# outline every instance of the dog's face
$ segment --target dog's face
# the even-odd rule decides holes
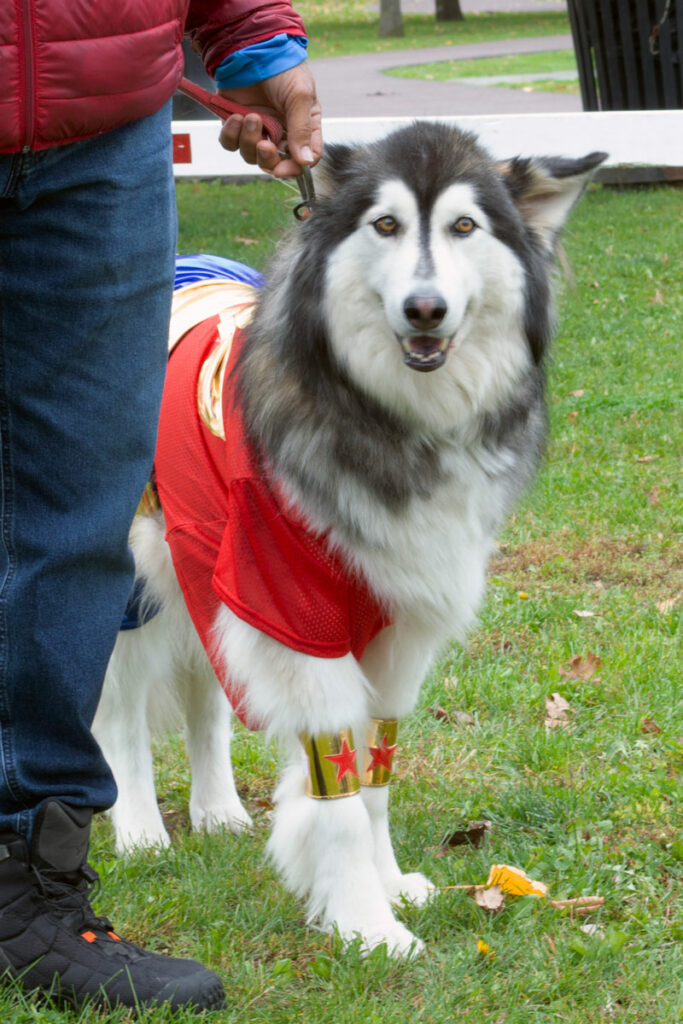
[[[517,257],[493,235],[490,221],[470,183],[460,182],[449,185],[427,206],[421,205],[419,195],[403,180],[395,178],[382,183],[354,231],[332,257],[328,282],[332,291],[339,276],[349,276],[352,267],[362,270],[354,288],[356,300],[368,306],[368,320],[383,316],[398,345],[393,355],[412,371],[427,372],[441,369],[467,336],[469,326],[481,316],[484,305],[495,306],[513,321],[519,321],[523,299],[523,270]]]
[[[480,410],[494,405],[531,365],[541,362],[550,330],[549,274],[555,239],[568,213],[603,154],[595,154],[578,161],[551,160],[494,162],[471,135],[442,125],[419,122],[372,145],[358,148],[330,147],[315,181],[321,202],[306,227],[316,253],[314,259],[325,264],[325,305],[330,344],[338,363],[356,383],[396,410],[420,409],[421,418],[431,418],[425,404],[433,398],[435,416],[452,407],[455,394]]]

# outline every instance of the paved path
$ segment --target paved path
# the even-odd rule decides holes
[[[526,92],[520,89],[509,89],[451,82],[434,82],[388,76],[382,71],[394,67],[431,62],[537,52],[573,48],[570,34],[484,43],[393,51],[344,57],[315,59],[310,61],[325,117],[441,116],[446,115],[573,112],[582,110],[581,97],[558,93]],[[514,0],[498,0],[508,10]],[[527,8],[535,0],[525,0]],[[496,0],[483,0],[492,5]]]

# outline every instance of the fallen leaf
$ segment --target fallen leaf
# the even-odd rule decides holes
[[[661,290],[656,289],[655,293],[648,301],[648,305],[653,305],[658,304],[665,305],[664,299]]]
[[[247,246],[251,245],[255,245],[259,244],[259,240],[257,239],[241,236],[235,236],[235,241]]]
[[[679,601],[683,595],[679,594],[664,600],[656,604],[656,608],[660,613],[665,614],[672,610]]]
[[[478,848],[482,845],[487,834],[491,829],[491,822],[486,820],[469,822],[466,829],[456,830],[444,839],[441,844],[442,847],[471,846]]]
[[[440,706],[427,708],[428,713],[440,721],[446,722],[450,724],[471,726],[475,724],[475,720],[474,716],[468,713],[456,710],[449,711]]]
[[[572,392],[571,390],[570,395],[574,397],[579,398],[583,396],[585,392],[584,389],[578,389],[573,391]]]
[[[572,726],[568,717],[568,712],[572,710],[568,702],[558,693],[554,693],[550,698],[546,698],[545,703],[547,716],[545,722],[546,729],[553,729],[561,727],[571,731]]]
[[[587,618],[596,617],[596,613],[590,610],[580,609],[574,609],[573,614],[580,618]]]
[[[546,897],[547,893],[547,886],[543,883],[530,879],[525,872],[521,869],[507,865],[492,865],[486,885],[490,887],[497,888],[510,895],[533,895]]]
[[[636,457],[635,461],[639,463],[649,463],[658,460],[659,456],[657,455],[647,455],[640,457]]]
[[[605,939],[605,931],[597,924],[593,923],[589,923],[584,925],[580,926],[580,930],[587,935],[600,939]]]
[[[500,887],[496,885],[492,886],[488,886],[482,889],[477,889],[474,894],[474,899],[477,904],[484,909],[493,913],[498,912],[503,909],[505,902],[505,897]]]
[[[597,655],[590,651],[583,655],[573,655],[570,659],[567,667],[560,667],[559,674],[564,677],[569,679],[586,681],[592,677],[598,669],[602,667],[601,659]]]
[[[563,900],[549,900],[549,905],[555,909],[569,911],[571,917],[577,915],[581,916],[592,912],[604,906],[605,902],[604,897],[591,896],[587,897],[579,897]]]
[[[653,488],[651,492],[648,495],[648,502],[651,507],[656,508],[660,507],[660,493],[658,488]]]
[[[654,720],[649,717],[642,722],[641,727],[641,732],[645,734],[659,734],[663,731]]]

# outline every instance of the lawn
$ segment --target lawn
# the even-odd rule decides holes
[[[176,843],[170,851],[122,862],[114,858],[107,821],[96,821],[92,856],[104,884],[98,905],[124,934],[163,951],[195,956],[219,969],[228,989],[229,1009],[206,1017],[208,1024],[414,1024],[480,1020],[493,1024],[674,1024],[683,1020],[683,838],[681,827],[683,724],[681,633],[683,602],[681,473],[680,226],[683,192],[661,186],[627,190],[594,187],[574,213],[564,242],[572,275],[560,278],[558,331],[550,368],[551,442],[541,474],[502,535],[479,625],[464,650],[451,648],[428,678],[417,712],[404,726],[400,780],[393,792],[395,842],[401,864],[424,871],[444,890],[428,908],[402,911],[411,928],[427,942],[427,954],[415,963],[392,963],[380,949],[363,962],[356,948],[342,949],[332,938],[305,927],[301,905],[286,893],[263,857],[277,757],[260,738],[239,730],[235,745],[237,783],[256,822],[254,837],[204,836],[189,833],[187,810],[189,779],[179,736],[158,744],[159,792]],[[263,267],[273,244],[291,219],[292,194],[277,183],[180,185],[180,251],[212,251]],[[481,909],[466,890],[447,887],[485,882],[492,863],[517,866],[548,886],[551,899],[600,896],[605,906],[587,917],[574,917],[535,897],[512,898],[497,914]],[[121,1011],[102,1017],[89,1010],[73,1016],[4,990],[0,997],[3,1024],[90,1024],[133,1020]],[[477,819],[492,823],[482,846],[442,846],[443,839]],[[164,1022],[172,1018],[164,1009],[141,1020]],[[547,702],[556,693],[567,705]]]
[[[310,40],[309,53],[312,58],[345,56],[350,54],[487,42],[497,40],[570,33],[567,14],[562,10],[547,12],[501,13],[469,15],[461,22],[436,22],[433,15],[403,14],[404,36],[388,39],[378,39],[378,15],[367,11],[363,4],[338,1],[334,3],[318,3],[313,0],[306,0],[296,6],[304,18]]]
[[[527,91],[550,91],[580,96],[580,91],[575,54],[573,50],[557,50],[537,53],[508,55],[489,58],[451,60],[419,64],[409,64],[390,69],[385,72],[389,76],[430,81],[452,82],[456,81],[465,82],[491,76],[515,76],[515,80],[489,83],[504,88],[518,88]],[[569,78],[552,77],[557,72],[571,72],[577,77]]]

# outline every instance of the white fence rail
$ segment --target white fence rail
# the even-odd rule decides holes
[[[646,169],[657,169],[655,177],[677,179],[683,178],[683,110],[583,113],[459,116],[434,118],[477,133],[483,143],[496,158],[507,158],[511,156],[550,155],[580,156],[594,150],[605,150],[610,154],[604,168],[618,177],[620,170],[627,168],[637,180],[640,169],[644,178],[653,177]],[[259,176],[261,172],[245,164],[238,155],[224,151],[218,143],[219,122],[212,120],[174,121],[174,165],[176,178],[222,178]],[[364,142],[379,138],[394,128],[412,121],[412,117],[370,118],[344,118],[326,118],[322,124],[326,142]]]

